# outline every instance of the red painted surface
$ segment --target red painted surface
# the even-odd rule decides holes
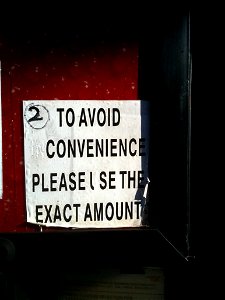
[[[88,42],[76,35],[66,40],[66,43],[57,43],[57,35],[48,37],[48,33],[38,33],[34,36],[30,35],[19,37],[0,36],[0,58],[2,66],[2,119],[3,161],[3,197],[0,201],[0,232],[15,232],[40,231],[37,226],[26,223],[24,167],[24,147],[22,100],[37,100],[44,99],[48,100],[63,99],[67,100],[94,99],[100,100],[107,99],[138,99],[138,43],[134,40],[123,38],[118,39],[114,38],[105,40],[99,38],[94,40],[89,37]]]

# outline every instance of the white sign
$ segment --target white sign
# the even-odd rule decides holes
[[[142,225],[142,214],[145,202],[144,192],[148,179],[148,147],[149,125],[148,102],[137,100],[122,101],[80,100],[42,100],[38,101],[23,101],[25,167],[27,222],[48,226],[83,228],[134,227]]]

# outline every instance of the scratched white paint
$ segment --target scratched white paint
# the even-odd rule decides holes
[[[148,126],[149,122],[148,103],[143,101],[135,100],[125,101],[109,100],[111,101],[85,100],[51,100],[23,101],[25,168],[26,196],[27,222],[47,226],[83,228],[136,227],[141,225],[141,208],[143,204],[145,185],[148,181],[148,139],[149,133]],[[108,142],[108,151],[112,147],[111,154],[106,155],[106,147],[103,156],[95,150],[102,141],[105,146]],[[124,144],[131,145],[126,157],[123,152],[119,153],[119,142],[120,138]],[[69,142],[76,146],[76,153],[68,155],[68,146],[64,147]],[[104,114],[106,114],[106,123],[103,124]],[[140,188],[138,185],[138,181],[142,183]],[[142,139],[139,147],[139,139]],[[140,153],[146,153],[143,157]]]

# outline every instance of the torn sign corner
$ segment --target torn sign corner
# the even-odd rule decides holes
[[[141,219],[141,224],[144,226],[149,226],[149,190],[150,180],[147,176],[147,180],[144,190],[143,195],[144,203],[142,208]]]

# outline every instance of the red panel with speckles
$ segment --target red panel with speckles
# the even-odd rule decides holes
[[[33,28],[25,27],[16,28],[0,34],[0,56],[2,68],[2,122],[3,131],[2,135],[3,145],[3,196],[0,202],[0,232],[19,232],[36,231],[40,229],[26,222],[24,167],[24,146],[22,104],[22,100],[36,100],[40,99],[51,100],[59,99],[70,100],[94,99],[98,100],[109,99],[137,99],[138,69],[138,43],[134,33],[130,34],[132,28],[126,25],[126,30],[121,24],[114,28],[110,24],[95,24],[94,26],[82,28],[78,26],[64,27]]]

